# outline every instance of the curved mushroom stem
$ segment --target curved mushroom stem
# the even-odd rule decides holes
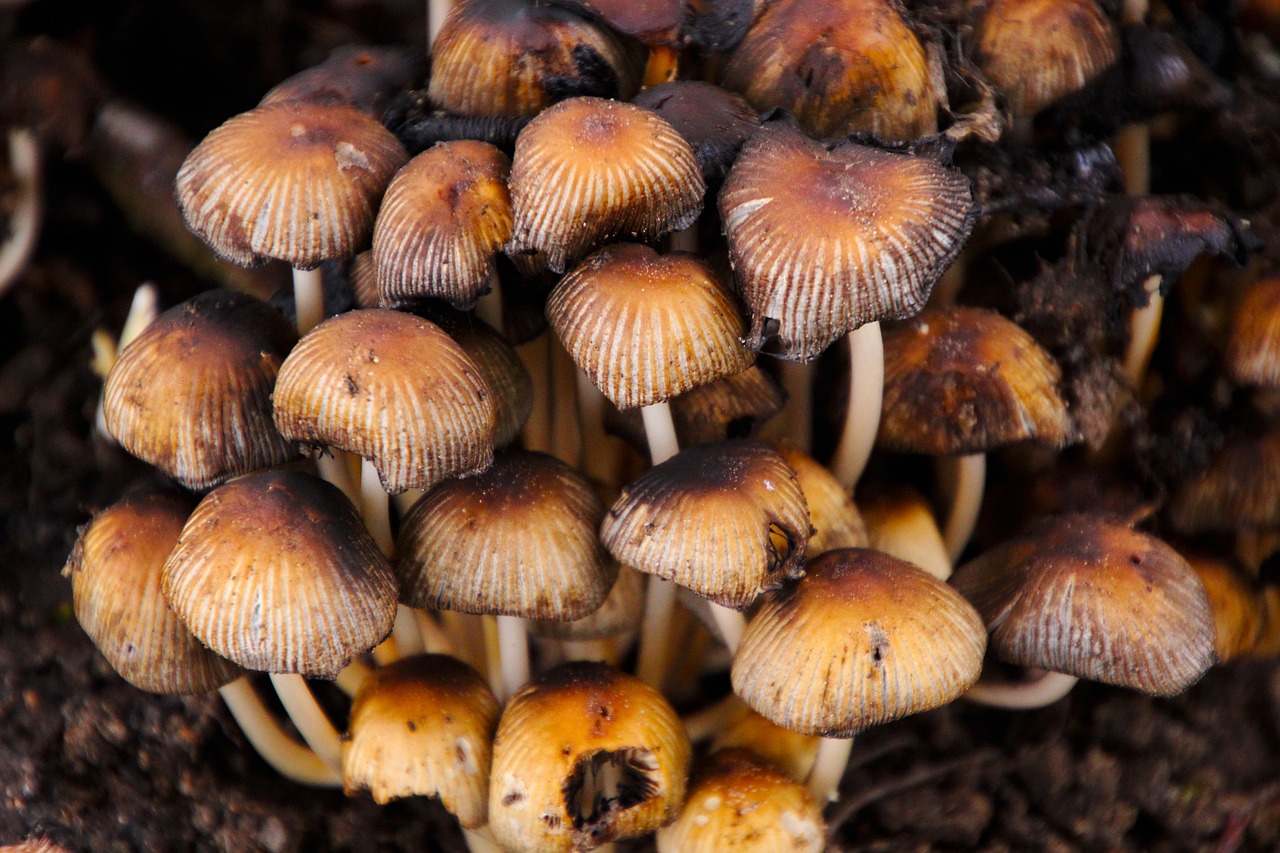
[[[369,459],[361,459],[360,506],[365,525],[382,553],[389,557],[395,552],[390,519],[390,498],[383,488],[376,468]],[[422,652],[424,647],[417,621],[410,610],[403,605],[398,604],[392,634],[395,644],[394,660]]]
[[[219,692],[237,724],[256,751],[277,772],[296,783],[318,787],[340,787],[341,775],[309,749],[293,740],[264,706],[245,675],[228,684],[219,688]]]
[[[655,688],[661,690],[669,658],[671,633],[670,626],[671,614],[676,602],[676,588],[674,584],[651,575],[648,580],[637,664],[637,676]],[[641,408],[652,464],[656,466],[676,455],[679,447],[669,406],[665,401]]]
[[[1065,697],[1078,681],[1077,677],[1057,672],[1045,672],[1039,677],[1030,681],[1019,683],[1008,683],[991,681],[983,678],[962,697],[968,700],[983,705],[1011,710],[1027,710],[1045,707]]]
[[[1140,390],[1157,341],[1159,328],[1162,320],[1164,300],[1160,293],[1162,277],[1156,274],[1145,280],[1143,286],[1148,296],[1147,305],[1134,311],[1130,318],[1130,337],[1123,363],[1124,372],[1136,392]]]
[[[321,322],[325,316],[322,275],[318,267],[312,270],[292,269],[296,320],[299,336],[304,335]]]
[[[849,397],[844,426],[832,465],[832,471],[847,491],[851,492],[865,467],[873,448],[880,420],[884,380],[884,362],[883,341],[879,321],[865,324],[847,335],[850,347],[850,380]]]
[[[499,615],[496,618],[500,661],[502,692],[497,698],[504,703],[520,688],[530,680],[530,662],[525,625],[525,621],[519,617]]]
[[[985,486],[986,458],[985,452],[951,457],[944,457],[939,460],[939,466],[946,466],[953,483],[953,496],[943,535],[948,554],[953,564],[959,559],[971,537],[978,518]]]
[[[8,154],[10,171],[17,183],[17,197],[8,221],[7,234],[0,244],[0,292],[6,290],[24,268],[36,244],[43,212],[43,199],[40,179],[41,155],[39,144],[34,132],[25,128],[10,128],[8,135]]]
[[[728,728],[729,724],[743,711],[744,703],[736,694],[730,693],[714,703],[682,719],[687,735],[692,743],[708,740]]]
[[[820,742],[815,760],[807,780],[807,784],[811,792],[820,804],[838,799],[838,788],[845,771],[852,750],[853,738],[841,738],[823,737]]]
[[[731,654],[736,653],[746,627],[746,619],[742,613],[713,602],[708,601],[709,610],[714,620],[721,639]]]
[[[284,708],[304,739],[314,752],[323,762],[336,770],[341,768],[341,742],[339,734],[311,692],[302,676],[290,673],[271,673],[270,678]]]

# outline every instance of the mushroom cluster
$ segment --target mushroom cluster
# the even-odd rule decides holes
[[[309,71],[209,134],[184,163],[175,188],[188,226],[230,263],[284,259],[298,271],[292,315],[227,290],[205,293],[164,313],[126,348],[105,382],[105,424],[121,445],[188,491],[131,495],[93,518],[68,563],[79,621],[125,679],[159,693],[221,690],[263,758],[294,780],[390,799],[432,795],[459,818],[474,849],[580,851],[656,831],[659,850],[822,849],[822,804],[835,797],[857,733],[961,698],[1019,708],[1055,701],[1080,677],[1164,697],[1192,686],[1217,659],[1280,647],[1280,607],[1258,570],[1280,547],[1280,299],[1275,278],[1250,273],[1236,309],[1207,281],[1262,247],[1243,218],[1205,202],[1125,192],[1111,142],[1134,134],[1097,121],[1098,103],[1135,125],[1159,115],[1176,124],[1196,108],[1146,65],[1176,54],[1093,0],[996,0],[959,4],[857,0],[695,5],[667,16],[608,3],[461,0],[441,25],[429,82],[344,56]],[[1131,371],[1129,315],[1181,276],[1188,290],[1177,323],[1198,326],[1201,354]],[[353,698],[344,738],[307,683],[330,679]],[[260,702],[249,673],[269,673],[302,743]],[[674,704],[729,709],[686,731]],[[705,672],[727,673],[735,699],[698,693]],[[1215,438],[1177,426],[1195,415],[1212,424]]]

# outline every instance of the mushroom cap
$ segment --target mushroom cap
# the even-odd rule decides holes
[[[1083,514],[1044,519],[1023,536],[996,548],[957,569],[951,582],[978,609],[990,633],[990,647],[1000,659],[1021,666],[1049,670],[1157,695],[1175,695],[1195,683],[1214,662],[1215,627],[1204,587],[1190,566],[1166,543],[1111,520]]]
[[[247,669],[332,679],[356,656],[370,650],[390,633],[396,610],[397,587],[389,565],[353,507],[338,488],[310,475],[289,471],[272,471],[237,479],[212,491],[195,507],[163,569],[163,593],[175,611],[200,642]]]
[[[568,621],[552,621],[548,620],[531,622],[530,629],[536,636],[568,641],[601,639],[618,637],[636,630],[641,620],[644,595],[644,576],[635,570],[623,565],[618,567],[616,579],[609,593],[602,604],[584,617]]]
[[[759,594],[801,574],[810,530],[808,509],[794,473],[776,452],[760,444],[740,441],[688,447],[667,461],[652,468],[624,488],[602,523],[599,536],[612,555],[624,564],[683,586],[721,605],[740,610],[749,607]]]
[[[754,851],[793,851],[797,853],[821,853],[825,848],[826,829],[821,807],[805,785],[744,749],[730,749],[716,752],[705,758],[691,776],[684,809],[673,823],[657,832],[657,853],[719,853],[730,850]]]
[[[721,180],[727,172],[744,142],[758,129],[760,121],[757,112],[739,95],[707,82],[690,80],[675,80],[644,89],[632,102],[637,105],[651,110],[667,121],[692,147],[705,179],[708,183]]]
[[[475,141],[441,142],[409,161],[392,179],[378,213],[373,236],[373,249],[381,305],[391,308],[419,298],[443,298],[462,311],[470,309],[482,293],[488,292],[490,279],[495,271],[495,257],[511,237],[513,219],[507,181],[511,164],[506,155],[488,143]]]
[[[1115,63],[1120,54],[1120,39],[1115,25],[1094,0],[989,0],[978,22],[975,48],[977,64],[990,81],[1003,93],[1014,117],[1030,117],[1062,98],[1082,89]]]
[[[876,445],[890,451],[941,455],[978,453],[1031,438],[1053,446],[1064,446],[1072,437],[1072,423],[1058,388],[1062,376],[1057,363],[1032,337],[1013,322],[993,312],[975,308],[955,307],[945,310],[931,310],[884,333],[885,369],[883,412]]]
[[[633,0],[550,0],[556,6],[566,6],[580,11],[585,15],[602,22],[612,30],[633,38],[650,47],[665,46],[679,50],[688,46],[683,31],[688,14],[685,3],[681,0],[648,0],[638,3]]]
[[[654,113],[631,104],[581,96],[562,102],[540,113],[517,137],[510,182],[515,218],[514,233],[506,252],[513,255],[543,252],[550,270],[562,273],[569,262],[586,254],[592,247],[619,235],[650,239],[690,226],[701,212],[705,185],[691,146],[669,124]]]
[[[455,342],[437,326],[419,317],[386,309],[366,309],[335,316],[317,326],[302,339],[282,365],[274,397],[276,425],[285,436],[304,443],[336,447],[369,459],[377,469],[384,488],[393,493],[410,488],[428,488],[448,477],[484,470],[492,460],[495,417],[493,397],[475,364]]]
[[[778,0],[767,4],[736,49],[725,59],[720,80],[727,89],[741,92],[760,111],[782,106],[795,115],[806,132],[816,137],[841,137],[861,130],[888,139],[913,139],[936,131],[937,98],[928,58],[921,42],[903,17],[901,5],[890,0],[828,0],[819,4],[806,0]]]
[[[292,75],[273,87],[260,101],[260,106],[278,102],[301,100],[322,103],[338,103],[348,105],[378,119],[396,94],[412,89],[424,75],[423,63],[406,48],[363,45],[345,45],[335,48],[323,62]]]
[[[720,193],[719,207],[738,287],[753,321],[746,345],[759,350],[776,334],[776,355],[791,360],[812,361],[835,339],[867,322],[913,316],[922,309],[935,282],[958,255],[977,218],[969,179],[927,158],[889,152],[848,142],[821,144],[782,123],[772,123],[746,142]]]
[[[201,294],[164,312],[127,346],[108,376],[104,390],[103,412],[107,427],[125,449],[191,489],[204,489],[240,474],[286,462],[298,455],[296,447],[277,432],[272,420],[272,394],[281,365],[298,338],[291,324],[265,303],[241,293],[217,290]]]
[[[523,0],[464,0],[451,9],[432,47],[432,71],[427,98],[434,105],[459,115],[536,115],[558,101],[575,96],[590,96],[630,98],[639,87],[642,68],[639,52],[609,30],[571,10]]]
[[[746,327],[732,298],[708,263],[683,251],[661,256],[648,246],[633,244],[615,244],[597,251],[561,280],[548,299],[546,310],[549,321],[572,359],[611,402],[622,410],[654,404],[749,367],[755,358],[739,341]]]
[[[980,675],[986,638],[979,614],[955,590],[915,566],[882,553],[864,549],[840,549],[824,553],[809,564],[803,579],[767,596],[744,633],[730,673],[735,692],[755,710],[777,724],[798,732],[848,738],[868,727],[950,703],[973,685]]]
[[[896,484],[885,488],[881,488],[864,498],[860,498],[859,509],[865,524],[871,547],[918,566],[941,580],[946,580],[952,573],[953,563],[929,502],[916,490],[904,484]]]
[[[342,783],[348,796],[367,789],[377,803],[384,804],[393,799],[416,795],[435,796],[466,828],[476,828],[486,823],[493,738],[502,708],[483,678],[465,663],[444,655],[415,655],[375,669],[362,684],[352,704],[347,736],[342,745]]]
[[[561,621],[585,617],[602,604],[614,582],[617,567],[609,560],[595,533],[606,511],[589,483],[572,468],[551,455],[514,450],[499,454],[487,471],[471,478],[447,480],[435,486],[405,515],[397,550],[396,568],[405,603],[418,607]]]
[[[508,850],[549,852],[586,850],[615,839],[628,838],[650,832],[674,819],[683,803],[692,750],[679,717],[660,693],[638,679],[597,663],[574,662],[546,671],[516,693],[506,706],[495,740],[489,804],[490,827],[498,843]]]
[[[1280,387],[1280,276],[1272,276],[1258,280],[1249,286],[1234,313],[1225,352],[1226,371],[1232,380],[1240,384],[1262,386],[1270,388]]]
[[[209,133],[184,161],[175,179],[178,202],[188,227],[211,246],[220,257],[242,266],[255,266],[270,258],[285,260],[298,269],[313,269],[325,260],[352,256],[369,245],[378,202],[396,170],[408,157],[400,142],[378,122],[349,105],[288,101],[265,105],[234,117]]]
[[[806,555],[811,559],[826,551],[842,548],[868,547],[868,532],[860,513],[852,498],[837,478],[827,469],[806,453],[785,445],[780,445],[777,449],[788,466],[794,471],[809,510],[811,529]]]
[[[238,666],[206,649],[181,622],[161,593],[161,570],[176,542],[194,502],[176,493],[154,491],[130,495],[95,516],[81,531],[63,574],[71,578],[75,614],[82,627],[115,670],[134,687],[154,693],[193,694],[213,691],[242,674]]]
[[[777,725],[740,702],[738,712],[715,736],[710,747],[711,753],[736,748],[748,750],[755,756],[788,774],[793,780],[804,781],[808,777],[815,763],[821,741],[817,736],[795,732]]]
[[[1257,591],[1244,577],[1223,560],[1203,554],[1187,554],[1186,558],[1204,586],[1213,616],[1215,627],[1215,652],[1218,662],[1224,663],[1248,653],[1254,649],[1262,633],[1264,616]]]
[[[1271,528],[1280,527],[1280,466],[1280,428],[1272,428],[1258,436],[1238,436],[1226,443],[1203,472],[1178,486],[1170,499],[1167,512],[1171,526],[1179,532],[1190,534],[1212,531],[1237,531],[1243,528]]]

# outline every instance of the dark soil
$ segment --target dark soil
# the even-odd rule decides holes
[[[217,697],[169,698],[143,694],[118,678],[70,615],[70,583],[59,575],[79,525],[137,481],[154,475],[93,434],[92,420],[99,383],[89,369],[91,332],[99,326],[117,331],[137,283],[155,280],[169,305],[207,286],[127,225],[120,209],[82,160],[56,155],[48,169],[49,212],[37,257],[25,277],[0,300],[0,794],[0,845],[42,835],[78,851],[260,850],[283,851],[460,850],[461,838],[446,814],[420,798],[380,808],[367,799],[312,791],[281,780],[253,754]],[[1032,713],[1002,713],[962,704],[870,731],[858,741],[842,802],[830,808],[836,850],[1280,850],[1280,667],[1266,660],[1223,666],[1179,699],[1154,700],[1113,689],[1084,685],[1052,708]],[[50,0],[0,12],[0,40],[51,33],[90,57],[113,88],[174,121],[195,139],[224,118],[251,105],[271,83],[347,39],[423,38],[413,8],[394,3],[224,4],[201,11],[194,3],[55,4]]]

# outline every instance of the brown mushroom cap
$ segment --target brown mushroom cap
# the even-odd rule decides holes
[[[549,454],[509,451],[498,455],[489,469],[473,478],[447,480],[434,487],[405,516],[397,551],[396,569],[406,603],[418,607],[564,621],[584,617],[601,605],[612,586],[617,571],[595,535],[605,510],[589,483],[573,469]]]
[[[1175,695],[1195,683],[1214,662],[1215,625],[1204,587],[1188,563],[1162,541],[1101,517],[1070,515],[1043,520],[1022,537],[991,550],[956,570],[951,582],[977,607],[991,635],[989,644],[998,658],[1017,665],[1060,672],[1157,695]]]
[[[1216,455],[1207,469],[1175,489],[1168,506],[1169,521],[1175,530],[1188,534],[1212,531],[1236,531],[1242,528],[1280,528],[1280,468],[1280,428],[1273,428],[1258,436],[1242,436],[1231,439]]]
[[[844,142],[825,145],[811,140],[783,123],[772,123],[746,142],[720,193],[719,207],[739,290],[753,320],[746,344],[758,350],[775,334],[778,357],[801,361],[815,359],[833,340],[868,322],[913,316],[923,308],[933,285],[959,253],[977,217],[969,179],[930,160]]]
[[[913,565],[865,548],[828,551],[811,562],[801,580],[765,597],[755,617],[749,623],[734,661],[731,676],[735,692],[764,717],[791,730],[831,737],[850,737],[865,728],[951,702],[978,681],[986,639],[980,616],[955,590]]]
[[[485,142],[462,141],[438,144],[410,160],[392,179],[380,208],[374,230],[373,247],[381,305],[392,307],[420,298],[443,298],[460,310],[469,310],[487,289],[495,268],[495,257],[511,237],[513,220],[507,182],[511,162],[501,151]]]
[[[266,105],[234,117],[210,133],[187,157],[176,177],[177,198],[188,227],[225,259],[242,266],[255,266],[270,258],[285,260],[298,269],[311,269],[328,259],[348,257],[369,246],[378,202],[393,174],[408,158],[399,141],[378,122],[350,106],[292,101]]]
[[[294,74],[273,87],[261,100],[260,106],[277,102],[301,100],[322,103],[337,103],[349,105],[377,119],[395,95],[413,88],[424,75],[423,63],[404,48],[362,45],[345,45],[334,49],[322,63]]]
[[[797,732],[781,727],[739,702],[740,709],[715,736],[710,747],[711,752],[736,748],[748,750],[755,756],[781,770],[797,781],[804,781],[812,771],[822,740],[816,736]]]
[[[935,131],[937,100],[926,51],[903,17],[902,7],[891,0],[827,0],[818,4],[804,0],[778,0],[768,3],[724,65],[720,79],[725,87],[740,92],[761,111],[781,106],[796,115],[805,131],[816,137],[839,137],[861,130],[888,139],[913,139]]]
[[[1225,353],[1226,370],[1231,379],[1237,383],[1275,388],[1280,386],[1280,277],[1274,276],[1257,280],[1247,289],[1234,314]]]
[[[806,552],[810,560],[829,549],[868,547],[868,532],[857,506],[837,478],[827,469],[807,454],[785,445],[779,445],[778,450],[785,462],[795,473],[809,510],[812,531]]]
[[[641,835],[673,820],[683,803],[692,750],[679,718],[660,693],[637,679],[600,664],[576,661],[546,672],[515,694],[504,711],[495,741],[489,808],[490,827],[499,844],[508,850],[549,852],[587,850],[609,841]]]
[[[369,459],[377,469],[384,488],[391,493],[410,488],[428,488],[443,479],[484,469],[492,460],[495,419],[492,395],[472,360],[437,326],[416,316],[384,309],[350,311],[321,323],[301,340],[282,366],[275,393],[275,421],[282,434],[299,442],[340,448]]]
[[[530,623],[530,631],[540,637],[571,641],[614,638],[636,630],[641,618],[642,603],[644,598],[644,575],[626,566],[618,566],[616,579],[609,593],[602,604],[586,616],[571,621],[538,621]]]
[[[910,321],[885,332],[885,378],[883,410],[877,444],[888,451],[936,454],[963,454],[985,452],[999,446],[1029,439],[1056,446],[1067,444],[1073,433],[1065,402],[1057,389],[1062,375],[1057,363],[1020,327],[996,313],[974,308],[957,307],[946,310],[928,311]]]
[[[573,360],[611,402],[623,410],[653,404],[749,367],[755,358],[739,341],[746,327],[730,295],[707,263],[682,251],[662,256],[649,247],[635,244],[614,244],[596,252],[561,280],[547,301],[547,318]]]
[[[469,829],[486,823],[493,738],[502,709],[483,678],[467,665],[449,656],[432,654],[404,658],[374,670],[362,684],[351,707],[349,733],[342,746],[343,786],[349,796],[366,789],[377,803],[384,804],[393,799],[417,795],[434,796]]]
[[[194,502],[175,493],[149,492],[129,496],[99,513],[82,530],[63,573],[71,579],[76,617],[87,634],[117,672],[137,688],[156,693],[193,694],[213,691],[240,676],[240,668],[205,648],[182,623],[161,594],[161,568],[177,541]]]
[[[191,489],[204,489],[237,475],[286,462],[297,455],[296,447],[278,433],[272,421],[271,397],[280,366],[298,338],[291,325],[274,309],[254,298],[229,291],[207,291],[163,313],[126,348],[108,376],[104,391],[103,413],[108,428],[125,449]]]
[[[1204,586],[1213,615],[1215,627],[1215,653],[1219,662],[1223,663],[1249,653],[1255,648],[1263,629],[1263,612],[1257,590],[1225,561],[1204,554],[1188,554],[1186,558]]]
[[[689,80],[677,80],[644,89],[632,102],[653,111],[667,121],[692,146],[706,182],[719,181],[726,174],[742,145],[759,127],[759,115],[741,96],[706,82]]]
[[[742,441],[686,448],[671,459],[650,469],[622,490],[600,528],[600,538],[618,561],[689,589],[725,607],[743,610],[761,593],[801,574],[810,529],[808,510],[795,475],[776,452],[760,444]],[[774,535],[787,544],[781,554]]]
[[[195,507],[163,569],[163,592],[177,614],[203,644],[247,669],[332,678],[357,655],[367,652],[390,633],[396,610],[397,587],[389,565],[352,506],[337,488],[311,475],[287,471],[274,471],[244,477],[213,490]]]
[[[506,251],[512,255],[544,252],[549,269],[562,273],[570,261],[583,256],[593,247],[618,235],[649,239],[690,226],[701,211],[705,185],[691,147],[671,126],[654,113],[631,104],[585,97],[569,99],[539,114],[517,138],[510,183],[515,218],[514,235]]]

